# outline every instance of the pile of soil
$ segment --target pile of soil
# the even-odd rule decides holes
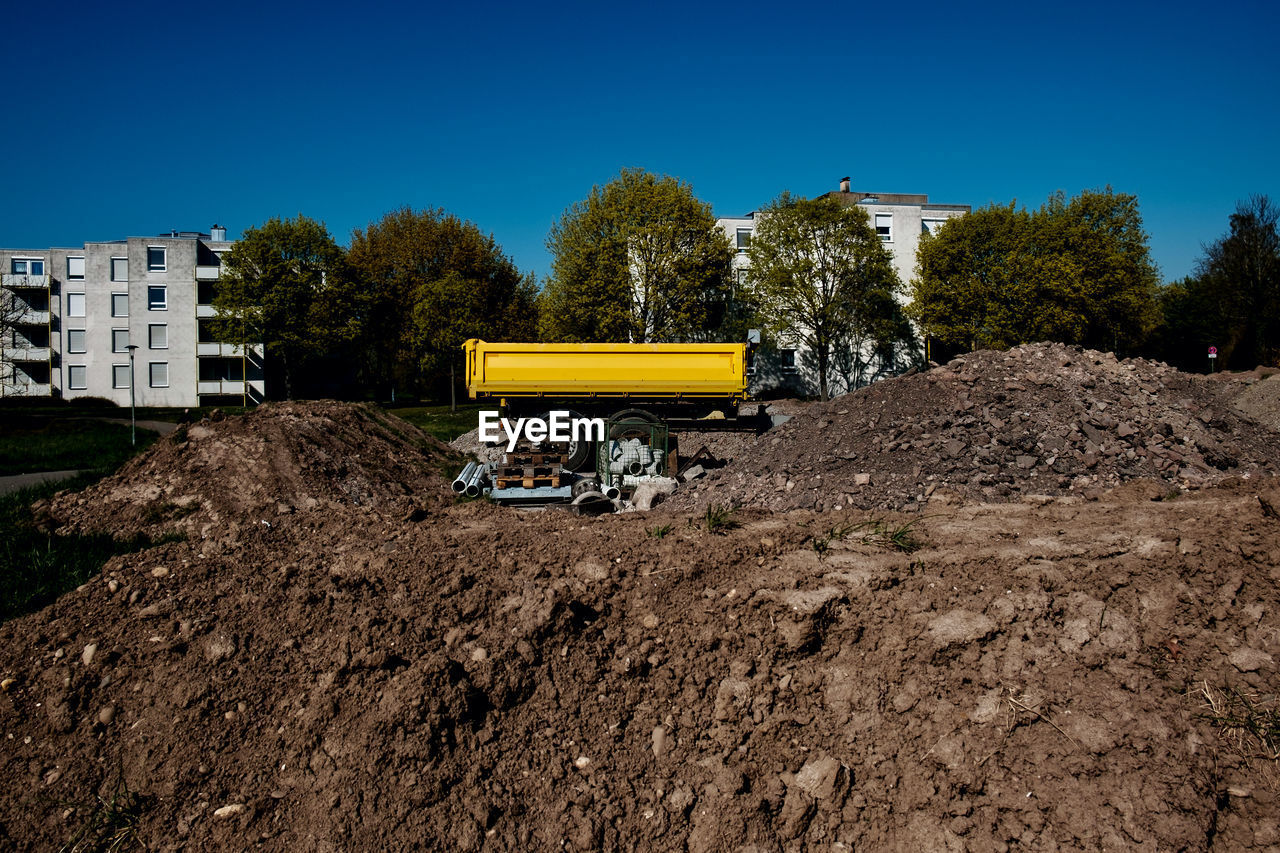
[[[675,497],[678,506],[699,507],[715,503],[783,509],[800,508],[883,507],[914,510],[931,498],[1005,500],[1029,494],[1088,493],[1140,478],[1159,480],[1176,489],[1196,488],[1232,476],[1259,476],[1280,471],[1280,442],[1270,428],[1253,420],[1233,405],[1241,384],[1210,380],[1141,359],[1118,361],[1114,355],[1055,344],[1035,344],[1002,352],[978,351],[926,372],[884,381],[798,413],[793,420],[760,437],[730,465]]]
[[[0,625],[0,848],[45,849],[124,828],[153,849],[754,850],[1267,849],[1280,843],[1280,771],[1257,736],[1274,713],[1280,636],[1280,479],[1230,477],[1172,500],[1167,483],[1138,480],[1102,494],[939,506],[926,514],[744,510],[729,519],[674,508],[591,519],[440,500],[448,481],[427,471],[440,449],[371,409],[330,404],[267,407],[241,419],[208,422],[161,446],[96,491],[55,502],[72,524],[102,523],[187,494],[216,531],[111,559],[100,576],[41,611]],[[933,374],[877,386],[876,408],[853,416],[849,398],[814,408],[828,431],[877,416],[894,430],[847,429],[846,443],[874,434],[922,459],[940,424],[909,433],[909,416],[942,417],[915,398],[949,401],[960,419],[1002,418],[1009,436],[1030,431],[1039,416],[1022,395],[1081,410],[1064,424],[1106,430],[1095,469],[1122,470],[1107,448],[1127,437],[1093,421],[1109,415],[1140,430],[1180,413],[1161,449],[1207,458],[1200,444],[1247,461],[1253,433],[1225,434],[1214,399],[1176,374],[1148,387],[1143,365],[1121,365],[1071,350],[1083,390],[1058,392],[1050,370],[997,380],[999,356],[986,353]]]
[[[1258,379],[1245,378],[1241,383],[1245,386],[1230,400],[1234,407],[1254,420],[1275,430],[1280,431],[1280,379],[1277,373],[1270,373]]]
[[[1278,484],[1237,481],[1169,502],[1130,487],[1091,502],[1076,498],[945,509],[911,529],[926,544],[908,554],[849,514],[744,514],[720,533],[650,514],[583,520],[560,513],[524,514],[478,502],[448,508],[422,522],[345,505],[255,526],[215,554],[184,541],[113,560],[101,576],[44,611],[0,626],[1,847],[53,849],[103,813],[137,812],[136,835],[149,848],[379,849],[908,850],[1055,848],[1238,850],[1280,844],[1274,769],[1207,702],[1274,692],[1280,623],[1280,521],[1264,512],[1280,503]]]
[[[373,506],[412,499],[429,503],[450,494],[440,474],[452,465],[453,454],[446,446],[415,427],[372,406],[325,401],[268,403],[240,417],[225,417],[219,413],[178,430],[85,492],[55,496],[45,511],[55,523],[77,531],[111,531],[120,535],[176,529],[192,535],[205,535],[220,526],[259,522],[297,511],[327,510],[337,506]]]

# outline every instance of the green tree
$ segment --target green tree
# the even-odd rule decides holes
[[[246,348],[259,343],[264,344],[267,384],[269,395],[292,399],[306,380],[306,369],[355,337],[361,324],[359,304],[346,273],[344,254],[321,223],[301,215],[293,219],[272,218],[262,225],[248,229],[222,258],[222,272],[215,286],[213,304],[217,312],[212,331],[220,340]]]
[[[951,345],[976,349],[982,346],[999,346],[1012,320],[1009,301],[1004,295],[1012,292],[1017,282],[1016,259],[1029,227],[1030,215],[1011,204],[1007,206],[992,205],[947,221],[936,234],[923,234],[917,256],[917,276],[913,283],[913,301],[908,310],[926,333]]]
[[[718,226],[709,205],[696,199],[689,185],[669,176],[660,177],[639,169],[624,169],[618,177],[568,208],[552,228],[546,244],[553,256],[553,272],[539,300],[540,334],[544,340],[593,342],[686,340],[714,336],[729,310],[731,249],[727,237]]]
[[[476,226],[438,208],[418,211],[406,207],[386,214],[381,220],[354,232],[348,258],[369,302],[365,342],[370,368],[369,380],[385,389],[427,391],[437,387],[457,370],[461,344],[471,336],[493,341],[530,340],[536,335],[536,285],[531,277],[523,276],[490,234],[486,235]]]
[[[1203,350],[1208,345],[1218,346],[1222,366],[1250,367],[1260,364],[1275,364],[1280,357],[1280,234],[1277,227],[1278,211],[1267,196],[1254,196],[1247,203],[1241,202],[1230,218],[1228,234],[1206,247],[1196,269],[1197,275],[1190,288],[1193,294],[1191,310],[1206,310],[1210,321],[1204,331],[1211,337],[1198,343],[1197,349]]]
[[[1156,294],[1162,320],[1145,349],[1149,354],[1185,370],[1202,371],[1206,369],[1208,347],[1217,345],[1223,341],[1219,330],[1223,328],[1218,305],[1210,290],[1202,286],[1199,279],[1190,277],[1162,285]]]
[[[951,346],[1004,348],[1031,341],[1050,340],[1108,350],[1132,350],[1148,337],[1158,321],[1156,269],[1151,261],[1136,196],[1105,191],[1086,191],[1068,201],[1060,192],[1034,213],[994,205],[947,222],[935,235],[922,235],[909,312],[927,334]]]
[[[893,318],[902,318],[894,296],[900,285],[892,260],[862,207],[845,207],[837,199],[826,197],[808,200],[783,194],[757,215],[757,224],[748,253],[751,263],[749,278],[764,324],[772,333],[796,338],[808,353],[818,377],[819,393],[825,401],[833,389],[832,380],[840,360],[849,358],[852,347],[871,340],[879,347],[892,346],[894,337],[910,330]]]

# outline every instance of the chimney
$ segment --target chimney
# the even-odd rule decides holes
[[[847,176],[840,179],[840,191],[843,193],[850,193],[850,177]]]
[[[211,232],[210,233],[212,241],[226,241],[226,228],[215,223],[211,228]]]

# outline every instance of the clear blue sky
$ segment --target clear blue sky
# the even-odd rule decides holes
[[[1052,192],[1111,186],[1138,195],[1154,255],[1166,281],[1189,274],[1202,244],[1221,236],[1236,202],[1255,192],[1280,200],[1279,14],[1270,2],[1074,3],[1043,11],[1028,3],[510,4],[317,3],[25,3],[9,8],[1,63],[8,114],[0,152],[6,202],[0,212],[0,246],[42,248],[224,224],[233,235],[272,216],[303,214],[325,221],[338,242],[395,207],[443,207],[491,232],[522,269],[544,276],[551,270],[544,243],[549,226],[571,203],[628,166],[679,176],[720,215],[738,215],[763,205],[783,190],[814,197],[850,174],[854,190],[927,193],[934,202],[1039,204]]]

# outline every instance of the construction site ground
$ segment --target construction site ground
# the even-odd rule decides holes
[[[1276,656],[1280,651],[1280,439],[1273,430],[1280,381],[1255,375],[1211,380],[1094,353],[1044,345],[972,357],[820,404],[787,403],[795,419],[759,437],[728,436],[719,447],[728,463],[650,512],[588,518],[456,501],[447,483],[463,461],[454,451],[373,408],[334,403],[278,404],[181,428],[102,483],[36,508],[48,529],[181,534],[182,539],[111,560],[99,576],[42,611],[0,625],[0,848],[41,850],[131,833],[146,849],[789,850],[1266,850],[1280,847]]]

